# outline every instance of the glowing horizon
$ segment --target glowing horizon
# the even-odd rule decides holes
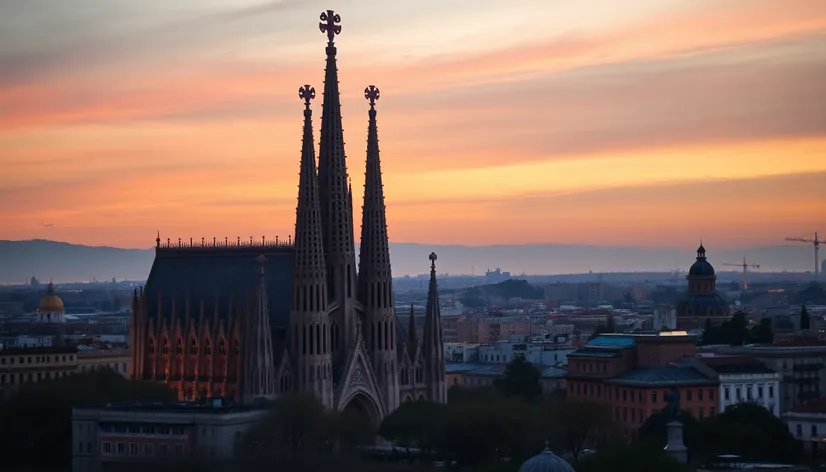
[[[348,166],[353,181],[356,230],[358,235],[368,107],[361,91],[372,83],[383,91],[377,106],[390,239],[395,242],[477,245],[555,243],[693,247],[701,237],[718,248],[784,244],[783,238],[826,231],[826,34],[826,3],[819,1],[691,0],[558,3],[524,0],[519,9],[489,0],[468,5],[427,0],[395,3],[342,0],[336,6],[344,31],[336,38]],[[159,0],[141,2],[86,0],[70,7],[56,7],[47,0],[0,6],[0,239],[49,239],[81,244],[137,248],[152,246],[158,230],[164,238],[285,237],[293,233],[303,107],[295,92],[305,82],[322,91],[325,37],[317,31],[318,15],[326,5],[296,0],[182,0],[173,7]],[[321,93],[313,104],[317,144],[321,112]]]

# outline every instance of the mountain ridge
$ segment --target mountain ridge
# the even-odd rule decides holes
[[[416,243],[391,243],[391,260],[395,276],[426,274],[429,264],[427,257],[432,251],[438,254],[438,271],[442,273],[483,275],[486,270],[497,268],[517,274],[570,274],[594,272],[631,272],[687,270],[694,261],[695,253],[678,248],[651,248],[628,246],[601,246],[566,244],[494,245],[484,246],[444,245]],[[107,246],[91,246],[41,239],[17,241],[0,240],[0,284],[26,283],[33,275],[42,281],[52,279],[59,282],[98,280],[146,280],[154,258],[154,248],[130,249]],[[715,252],[713,247],[709,247],[709,259],[719,272],[740,271],[738,267],[723,266],[723,262],[738,263],[744,257],[761,265],[761,271],[778,272],[786,270],[803,272],[812,270],[811,263],[812,249],[804,245],[782,245],[732,250],[728,249]]]

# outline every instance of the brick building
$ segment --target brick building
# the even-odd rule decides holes
[[[666,407],[669,390],[676,389],[680,394],[681,408],[698,418],[715,416],[718,412],[718,380],[683,360],[695,356],[696,338],[683,332],[665,332],[654,334],[602,334],[582,348],[568,355],[567,393],[569,397],[582,398],[604,403],[609,406],[623,434],[629,439],[634,438],[638,429],[650,415]]]

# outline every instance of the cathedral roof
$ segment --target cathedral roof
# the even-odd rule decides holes
[[[525,461],[519,469],[519,472],[574,472],[574,470],[568,462],[554,454],[547,446],[541,453]]]
[[[37,311],[43,313],[60,313],[64,312],[64,305],[60,297],[55,294],[55,288],[54,284],[50,282],[47,294],[42,297],[37,306]]]
[[[158,301],[160,297],[164,312],[164,318],[169,319],[174,298],[178,317],[185,317],[187,296],[190,300],[190,315],[197,319],[203,299],[205,317],[211,320],[217,303],[220,316],[226,317],[231,298],[237,310],[248,296],[254,296],[258,289],[261,267],[257,259],[261,254],[265,256],[264,269],[266,273],[266,289],[271,329],[284,328],[289,322],[294,250],[292,246],[248,245],[199,248],[159,247],[156,251],[156,256],[144,290],[149,318],[158,318]]]

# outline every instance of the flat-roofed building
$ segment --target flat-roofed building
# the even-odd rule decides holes
[[[73,432],[72,437],[73,472],[105,472],[128,471],[133,464],[194,458],[218,460],[231,458],[250,427],[261,421],[268,410],[251,406],[226,406],[219,399],[215,399],[205,406],[193,403],[168,405],[154,404],[117,404],[75,408],[72,415]]]

